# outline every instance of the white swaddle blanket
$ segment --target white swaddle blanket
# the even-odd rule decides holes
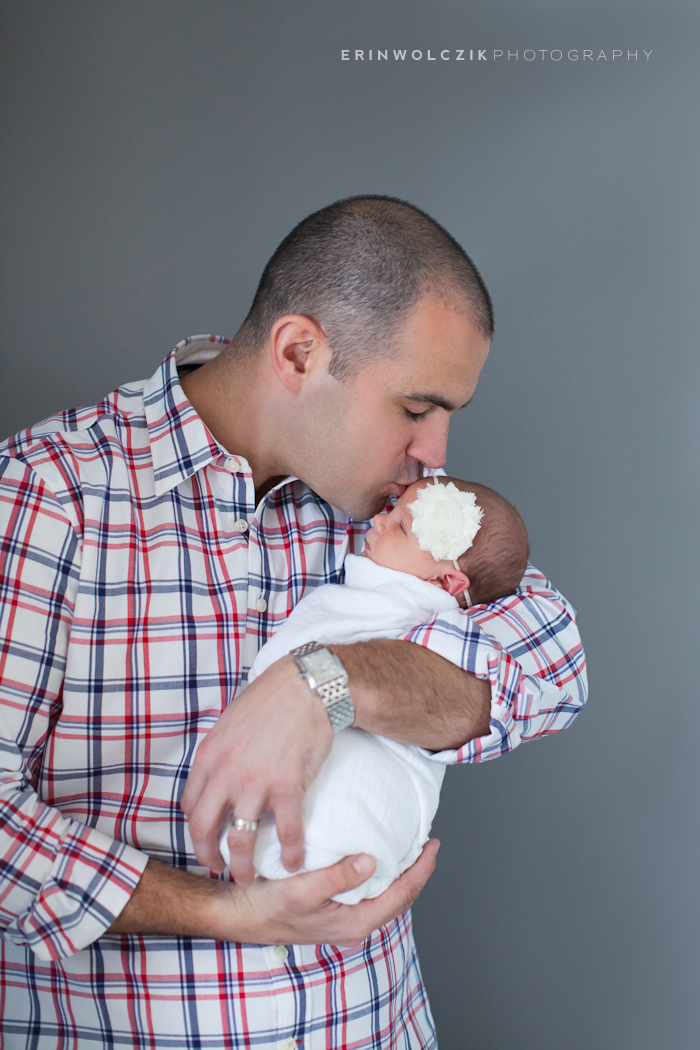
[[[305,858],[302,872],[328,866],[349,855],[366,852],[376,857],[376,872],[362,885],[333,898],[346,904],[377,896],[417,859],[427,838],[437,806],[445,766],[420,748],[403,744],[350,727],[336,735],[329,755],[305,796],[303,806]],[[345,561],[345,585],[322,585],[304,597],[259,652],[249,675],[249,682],[290,650],[309,641],[343,644],[375,639],[404,637],[413,627],[428,621],[440,612],[457,609],[457,600],[439,587],[410,575],[374,564],[370,559],[349,554]],[[291,876],[282,865],[273,814],[261,817],[254,857],[256,873],[272,880]],[[226,833],[219,842],[223,859],[230,861]]]

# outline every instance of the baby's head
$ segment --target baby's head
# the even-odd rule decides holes
[[[380,565],[409,573],[443,588],[456,597],[461,605],[468,604],[462,596],[467,591],[470,604],[484,604],[513,593],[519,584],[526,567],[529,551],[527,530],[517,510],[494,490],[483,485],[446,477],[422,479],[408,487],[391,510],[376,516],[366,538],[364,555]],[[457,537],[461,534],[467,537],[460,552],[444,548],[444,541],[437,540],[431,525],[435,514],[428,493],[419,498],[418,490],[437,484],[446,486],[453,485],[461,493],[471,493],[474,497],[462,501],[462,508],[457,497],[446,504],[451,529]],[[448,488],[442,498],[454,493],[454,489]],[[454,532],[454,513],[458,522],[458,531]],[[434,549],[437,542],[437,555],[424,547]]]

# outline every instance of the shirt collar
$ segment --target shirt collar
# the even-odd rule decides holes
[[[230,339],[212,335],[198,335],[181,341],[165,359],[160,367],[144,386],[144,407],[153,460],[156,494],[161,495],[169,491],[213,460],[227,453],[215,440],[184,394],[178,376],[178,366],[202,364],[218,355]]]
[[[217,442],[184,394],[178,376],[178,367],[203,364],[217,356],[231,340],[217,335],[195,335],[183,340],[175,346],[157,371],[145,384],[143,393],[145,413],[154,469],[156,495],[163,495],[216,459],[223,457],[228,458],[232,455]],[[272,488],[273,492],[297,480],[296,476],[289,476]]]

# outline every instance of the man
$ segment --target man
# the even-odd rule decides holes
[[[493,329],[490,299],[476,269],[457,243],[424,213],[394,199],[368,197],[339,202],[304,220],[282,243],[265,270],[250,313],[233,341],[198,338],[179,345],[150,381],[124,386],[95,408],[64,413],[7,441],[0,469],[0,498],[4,520],[1,660],[4,746],[2,811],[4,1026],[8,1046],[271,1047],[435,1047],[435,1038],[406,911],[432,871],[437,843],[428,843],[417,863],[380,897],[349,907],[329,899],[369,877],[375,862],[364,854],[278,882],[253,882],[252,853],[259,814],[273,810],[289,872],[303,863],[300,801],[330,749],[334,727],[351,724],[432,750],[444,761],[480,761],[568,724],[585,700],[583,657],[571,609],[534,569],[495,623],[492,606],[448,615],[414,630],[409,640],[374,642],[322,650],[336,693],[316,688],[319,653],[280,660],[242,693],[255,651],[308,588],[341,579],[344,554],[361,550],[368,519],[418,477],[443,467],[450,416],[471,399]],[[224,878],[217,840],[229,820],[232,882]],[[535,656],[530,678],[510,651]]]

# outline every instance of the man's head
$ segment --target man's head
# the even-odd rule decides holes
[[[318,495],[356,520],[369,519],[424,472],[422,468],[443,466],[450,415],[470,400],[488,351],[493,322],[490,298],[476,269],[457,242],[429,216],[400,200],[382,197],[360,197],[338,202],[304,219],[281,244],[266,267],[250,313],[211,375],[207,396],[217,409],[204,417],[224,445],[248,456],[259,489],[270,477],[293,473],[307,483]],[[197,383],[190,383],[187,396],[197,395]],[[243,382],[237,382],[241,367],[248,372]]]
[[[283,315],[301,315],[312,319],[325,331],[332,354],[328,373],[340,381],[360,371],[367,363],[401,352],[400,334],[409,312],[424,296],[433,296],[445,304],[467,312],[478,332],[489,341],[493,333],[493,312],[490,297],[475,266],[455,239],[426,213],[400,199],[378,196],[362,196],[339,201],[304,218],[281,243],[264,269],[250,312],[234,340],[232,351],[240,354],[255,353],[266,344],[273,324]]]
[[[514,592],[524,573],[529,553],[527,530],[519,513],[504,497],[486,486],[453,478],[441,477],[437,479],[424,479],[409,487],[397,501],[394,508],[376,516],[367,537],[364,555],[379,565],[409,573],[443,588],[457,598],[467,589],[473,605],[487,603]],[[453,483],[460,491],[473,493],[484,514],[471,546],[456,559],[459,569],[451,559],[438,560],[427,550],[422,550],[413,527],[414,516],[410,506],[415,503],[419,489],[436,481],[441,484]]]

